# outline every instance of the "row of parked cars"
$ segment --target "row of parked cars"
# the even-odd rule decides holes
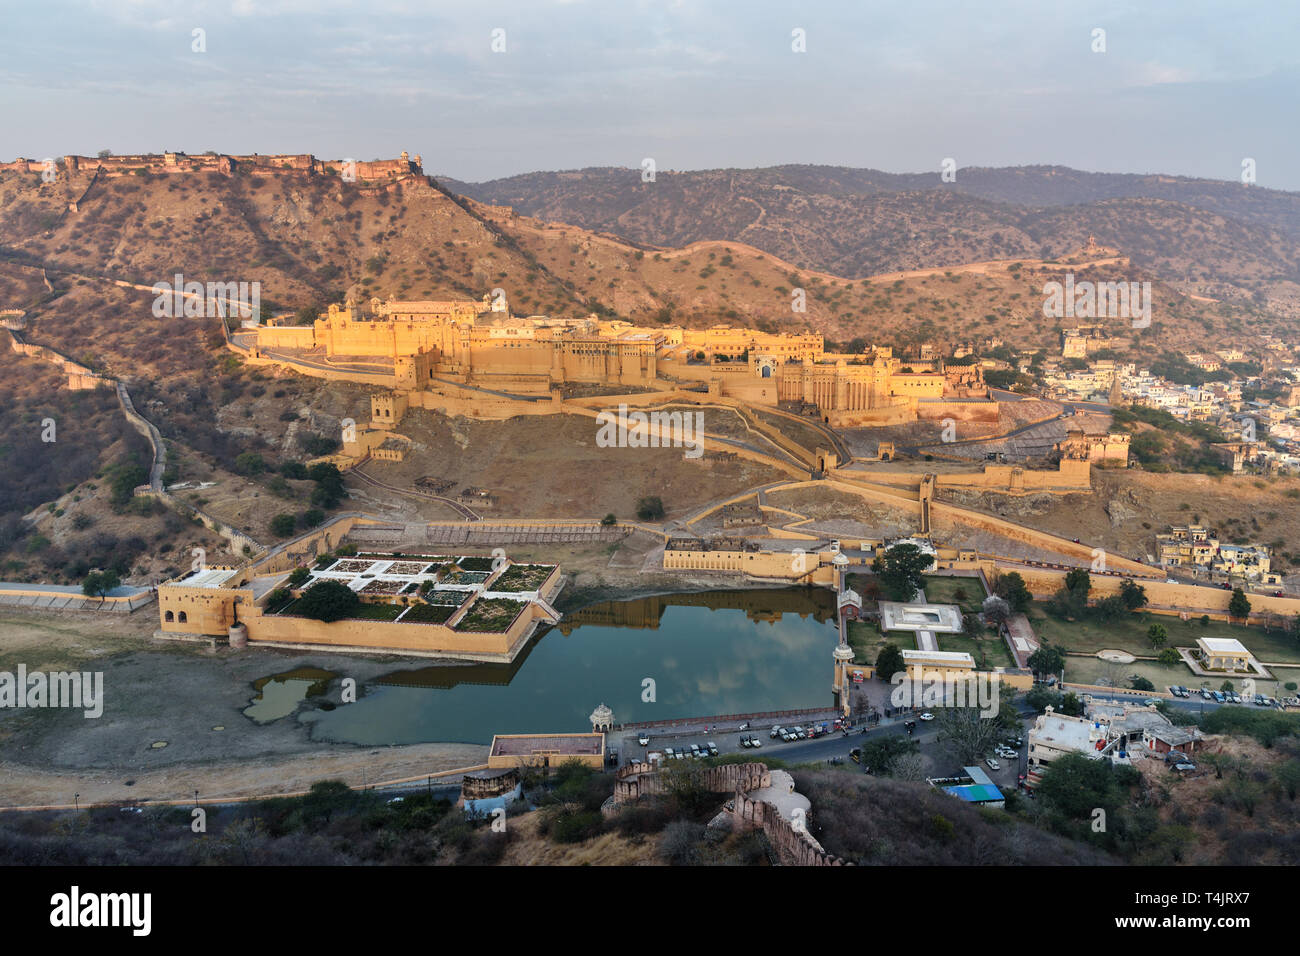
[[[786,741],[793,741],[805,739],[813,739],[825,735],[828,731],[816,725],[811,725],[807,728],[800,726],[794,726],[790,728],[784,728],[780,726],[773,726],[768,736],[772,739],[780,739]]]
[[[1258,706],[1276,707],[1281,705],[1277,699],[1263,694],[1259,694],[1243,699],[1241,695],[1231,691],[1221,691],[1202,688],[1194,692],[1185,687],[1176,685],[1168,688],[1169,692],[1179,698],[1191,698],[1196,692],[1205,700],[1220,703],[1231,703],[1235,704],[1252,703]]]
[[[689,750],[682,748],[665,747],[663,753],[666,760],[693,758],[698,759],[719,755],[719,748],[711,741],[704,745],[693,743],[689,745]]]

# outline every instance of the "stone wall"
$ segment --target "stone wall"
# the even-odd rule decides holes
[[[847,865],[845,860],[828,853],[815,842],[807,832],[785,818],[772,803],[749,798],[748,793],[772,786],[772,775],[767,766],[760,763],[744,763],[702,768],[703,786],[709,792],[733,794],[732,822],[735,829],[762,829],[782,864],[797,866],[834,866]],[[621,806],[646,796],[663,793],[665,788],[658,765],[634,760],[617,771],[613,796],[602,809],[607,815],[616,813]]]

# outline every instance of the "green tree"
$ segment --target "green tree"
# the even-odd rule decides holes
[[[1095,760],[1081,754],[1067,754],[1054,759],[1044,773],[1037,795],[1047,807],[1069,819],[1077,821],[1092,820],[1094,808],[1104,808],[1109,816],[1117,816],[1127,797],[1127,789],[1132,783],[1131,774],[1122,773],[1107,760]]]
[[[1032,600],[1032,594],[1026,585],[1022,576],[1015,571],[999,575],[993,586],[994,593],[1005,599],[1013,612],[1019,613],[1025,611]]]
[[[111,472],[110,487],[110,502],[115,509],[123,507],[132,499],[135,488],[148,482],[149,478],[149,469],[142,465],[133,462],[119,463]]]
[[[102,571],[91,571],[84,578],[82,584],[82,592],[87,596],[101,598],[121,584],[120,577],[115,571],[109,569]]]
[[[1158,663],[1167,667],[1176,665],[1181,661],[1181,657],[1175,649],[1171,648],[1165,648],[1161,650],[1157,656]]]
[[[895,643],[886,643],[881,649],[877,657],[875,668],[876,676],[884,681],[889,682],[895,674],[905,669],[901,649]]]
[[[896,545],[888,549],[883,556],[878,556],[873,562],[873,569],[885,588],[896,600],[909,601],[924,584],[923,572],[934,563],[933,556],[922,551],[917,545],[906,543]]]
[[[307,581],[310,576],[310,569],[306,567],[297,567],[290,574],[288,580],[291,585],[295,587],[300,586]]]
[[[1147,638],[1153,647],[1160,648],[1167,640],[1168,635],[1165,626],[1159,623],[1152,623],[1147,630]]]
[[[235,471],[241,475],[252,476],[260,474],[266,470],[266,463],[261,454],[253,452],[245,452],[238,455],[235,460]]]
[[[1087,601],[1091,586],[1089,573],[1085,569],[1075,568],[1067,573],[1063,585],[1052,598],[1051,604],[1052,610],[1060,616],[1077,618],[1083,616],[1087,609]]]
[[[270,520],[269,527],[272,533],[278,537],[288,537],[294,534],[296,526],[296,518],[291,514],[286,514],[282,513],[275,516]]]
[[[1130,612],[1146,605],[1148,601],[1144,587],[1137,584],[1131,579],[1125,579],[1121,584],[1120,595]]]
[[[660,521],[664,519],[665,513],[664,506],[660,497],[656,496],[647,496],[639,499],[637,503],[636,512],[638,519],[645,521]]]
[[[1058,648],[1050,645],[1044,644],[1028,657],[1027,662],[1031,670],[1036,674],[1044,674],[1057,675],[1061,673],[1064,668],[1064,656]]]
[[[613,513],[609,513],[601,519],[601,526],[612,526],[617,524],[617,518]]]
[[[1130,680],[1130,685],[1132,689],[1142,691],[1152,691],[1155,689],[1153,683],[1148,679],[1139,675],[1134,675]]]
[[[1234,620],[1244,621],[1248,618],[1252,608],[1251,603],[1239,586],[1233,590],[1228,609],[1229,616]]]
[[[334,621],[344,618],[354,611],[361,604],[359,596],[346,585],[339,581],[326,580],[318,582],[305,590],[295,609],[299,613],[307,617],[326,622]]]

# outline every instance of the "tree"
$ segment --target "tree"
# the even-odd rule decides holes
[[[288,580],[291,585],[295,587],[299,586],[306,582],[310,576],[310,569],[304,566],[295,568],[289,576]]]
[[[1085,601],[1091,587],[1090,576],[1087,570],[1082,568],[1072,568],[1066,575],[1064,581],[1065,588],[1072,593],[1081,593]]]
[[[881,649],[877,657],[875,668],[876,676],[884,681],[889,682],[895,674],[905,669],[901,650],[896,644],[886,643]]]
[[[1090,577],[1086,569],[1076,568],[1069,571],[1065,577],[1063,587],[1058,590],[1052,599],[1051,606],[1054,612],[1063,617],[1081,617],[1087,609],[1087,599],[1091,588]]]
[[[1180,662],[1181,657],[1175,649],[1171,648],[1163,648],[1157,656],[1157,662],[1163,666],[1175,666]]]
[[[1147,629],[1147,637],[1152,646],[1158,648],[1165,644],[1168,636],[1166,628],[1161,623],[1154,623]]]
[[[660,521],[664,519],[665,511],[661,498],[657,496],[649,496],[638,499],[636,511],[638,519],[645,521]]]
[[[260,454],[252,452],[245,452],[238,455],[235,460],[235,469],[237,473],[248,476],[260,474],[266,470],[266,463]]]
[[[617,517],[612,513],[607,513],[601,520],[601,526],[613,526],[617,524]]]
[[[1061,710],[1062,697],[1060,693],[1044,686],[1039,685],[1027,692],[1025,699],[1029,706],[1040,712],[1044,711],[1046,707],[1050,705],[1057,711]]]
[[[305,511],[301,514],[299,520],[304,528],[312,528],[321,524],[325,518],[325,514],[321,509],[313,508]]]
[[[887,590],[898,600],[909,602],[924,585],[923,572],[934,563],[933,555],[923,552],[917,545],[906,543],[896,545],[888,549],[882,557],[877,557],[873,562],[873,570]]]
[[[1144,587],[1137,584],[1131,579],[1126,579],[1121,583],[1120,596],[1126,606],[1131,612],[1146,605],[1148,601]]]
[[[279,537],[288,537],[293,534],[296,526],[296,518],[291,514],[286,514],[282,513],[275,516],[270,520],[269,527],[272,533]]]
[[[963,765],[973,764],[983,757],[998,741],[1003,730],[1000,722],[995,717],[983,717],[978,707],[944,707],[939,709],[936,719],[941,732],[939,742],[953,757]]]
[[[1050,645],[1044,644],[1037,649],[1026,661],[1035,674],[1049,674],[1053,675],[1060,674],[1064,667],[1064,656],[1060,650]]]
[[[339,581],[327,580],[318,582],[304,591],[295,609],[304,616],[326,622],[336,621],[345,617],[356,609],[361,602],[359,596],[346,585]]]
[[[1242,589],[1239,587],[1233,590],[1228,609],[1229,616],[1234,620],[1244,620],[1248,619],[1252,606]]]
[[[120,585],[120,577],[113,569],[101,571],[90,571],[83,580],[82,585],[83,594],[90,597],[102,597]]]
[[[893,773],[897,761],[910,755],[917,755],[918,742],[915,738],[897,735],[872,736],[861,746],[860,757],[863,766],[868,768],[878,775],[889,775]]]
[[[1131,775],[1120,773],[1108,760],[1094,760],[1082,754],[1067,754],[1055,758],[1045,772],[1036,794],[1050,808],[1073,820],[1091,820],[1095,808],[1104,808],[1109,816],[1117,816],[1126,798],[1125,788],[1130,783]]]
[[[317,508],[330,509],[336,507],[345,495],[344,481],[337,467],[331,463],[320,463],[306,469],[306,477],[316,482],[316,486],[312,491],[309,502]]]
[[[1100,622],[1112,622],[1131,613],[1121,595],[1116,594],[1108,596],[1098,601],[1091,609],[1091,615]]]
[[[1134,675],[1130,680],[1130,685],[1132,689],[1142,691],[1153,691],[1155,688],[1150,680],[1139,675]]]
[[[1026,609],[1032,600],[1032,594],[1019,573],[1015,571],[999,575],[993,586],[994,593],[1005,600],[1013,612],[1020,613]]]
[[[1000,626],[1006,624],[1011,615],[1011,607],[1006,599],[995,595],[991,595],[985,599],[982,610],[984,618],[989,624]]]

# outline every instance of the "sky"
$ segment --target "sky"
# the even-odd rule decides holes
[[[7,6],[0,41],[0,159],[144,152],[313,153],[322,158],[370,159],[422,154],[425,172],[478,181],[532,171],[604,166],[639,167],[647,157],[661,170],[813,163],[937,174],[946,158],[960,167],[1060,164],[1090,171],[1176,174],[1236,181],[1251,158],[1259,186],[1300,191],[1300,5],[1290,0],[1235,2],[1204,0],[953,0],[833,0],[710,2],[687,0],[371,0],[353,5],[326,0],[167,2],[163,0],[44,0]]]

